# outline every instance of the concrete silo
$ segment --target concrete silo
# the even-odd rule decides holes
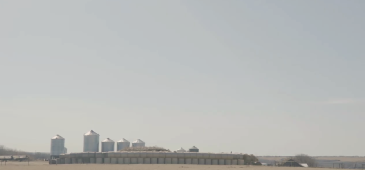
[[[85,134],[84,135],[84,145],[83,152],[99,152],[99,134],[98,134],[92,130],[90,131]]]
[[[124,139],[119,140],[117,143],[117,151],[124,150],[122,149],[126,148],[130,147],[130,142],[127,140],[123,138]]]
[[[65,143],[65,139],[59,135],[58,134],[52,138],[51,139],[51,156],[56,156],[62,154],[64,154]]]
[[[193,146],[193,147],[189,149],[189,152],[199,152],[199,149],[197,147]]]
[[[132,147],[145,147],[145,142],[139,139],[138,139],[132,143]]]
[[[115,142],[109,138],[108,138],[104,140],[103,140],[101,144],[102,146],[102,152],[105,152],[114,151]]]

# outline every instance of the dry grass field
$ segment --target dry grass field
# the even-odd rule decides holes
[[[223,170],[225,169],[230,170],[234,169],[253,170],[299,170],[304,168],[275,167],[256,166],[236,165],[231,166],[227,165],[221,166],[223,165],[177,165],[179,164],[171,165],[155,165],[157,164],[151,165],[115,165],[107,164],[109,165],[97,164],[80,164],[54,165],[50,165],[46,162],[30,162],[30,165],[28,167],[27,163],[21,162],[8,162],[6,166],[2,165],[0,166],[0,170]],[[307,170],[315,170],[315,168],[305,168]],[[321,168],[321,170],[328,170],[330,169]]]

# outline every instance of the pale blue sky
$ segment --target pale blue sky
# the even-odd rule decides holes
[[[0,0],[0,144],[13,148],[29,151],[49,151],[51,137],[58,134],[66,138],[66,146],[70,152],[82,152],[83,134],[92,128],[101,135],[101,140],[108,137],[114,140],[125,138],[131,141],[140,138],[150,145],[162,146],[169,149],[188,148],[195,145],[203,152],[239,152],[260,155],[290,155],[302,153],[313,155],[363,155],[365,119],[365,59],[364,55],[365,25],[365,1],[361,0],[250,0],[184,0],[131,0],[127,1],[109,0],[98,1],[74,0],[51,1],[45,0]]]

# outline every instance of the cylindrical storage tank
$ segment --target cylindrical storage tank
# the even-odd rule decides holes
[[[102,152],[107,152],[114,151],[115,142],[109,138],[108,138],[102,141]]]
[[[59,135],[58,134],[52,138],[51,139],[51,156],[55,156],[58,155],[66,153],[64,152],[65,144],[65,139]]]
[[[119,140],[117,143],[117,151],[120,151],[124,149],[125,148],[131,147],[130,146],[130,142],[127,140],[123,138],[124,139]]]
[[[99,134],[98,134],[92,130],[90,131],[85,134],[84,135],[84,145],[83,152],[99,152]]]
[[[199,152],[199,149],[196,147],[194,146],[190,148],[189,151],[190,152]]]
[[[145,142],[139,139],[138,139],[132,143],[132,147],[145,147]]]

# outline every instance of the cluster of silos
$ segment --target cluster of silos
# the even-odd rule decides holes
[[[92,130],[84,134],[84,148],[83,152],[99,152],[99,136],[101,136]],[[108,152],[115,151],[115,143],[112,139],[108,138],[101,142],[101,152]],[[117,144],[116,150],[119,151],[124,149],[125,148],[130,147],[130,142],[127,140],[123,138],[124,139],[118,140],[116,146]],[[140,139],[138,139],[132,143],[132,147],[143,147],[145,146],[145,142]]]
[[[66,153],[65,150],[65,139],[61,136],[57,134],[57,135],[52,138],[51,139],[51,151],[50,155],[52,156],[56,156]]]

